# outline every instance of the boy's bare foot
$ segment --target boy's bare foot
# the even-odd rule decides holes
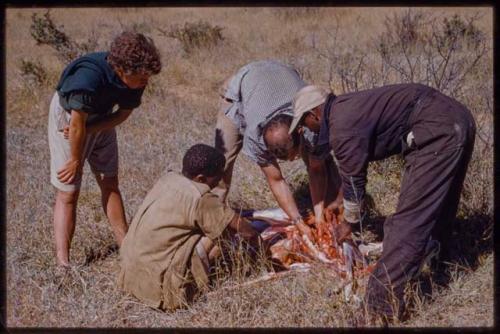
[[[66,261],[57,260],[57,266],[61,268],[65,268],[67,269],[71,268],[70,262]]]

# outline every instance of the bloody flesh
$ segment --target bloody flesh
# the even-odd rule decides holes
[[[321,263],[334,270],[342,277],[350,276],[359,277],[370,272],[373,266],[368,266],[363,256],[359,251],[355,243],[348,241],[348,245],[344,245],[338,244],[334,234],[334,227],[339,224],[342,218],[342,210],[332,211],[327,211],[320,222],[316,224],[314,215],[309,215],[304,222],[310,229],[310,234],[302,230],[297,225],[281,226],[272,226],[263,231],[261,235],[264,240],[270,240],[279,235],[282,237],[270,247],[272,258],[280,264],[286,269],[293,269],[291,265]],[[352,254],[345,254],[344,249],[352,249]]]

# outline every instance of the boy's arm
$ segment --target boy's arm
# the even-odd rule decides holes
[[[131,114],[133,109],[120,109],[115,112],[104,117],[94,122],[87,125],[87,131],[90,133],[94,133],[99,131],[106,130],[113,128],[125,121]]]
[[[115,112],[100,119],[94,122],[87,124],[86,129],[87,133],[94,133],[99,131],[106,130],[113,128],[122,123],[129,117],[133,109],[120,109]],[[64,135],[67,140],[69,137],[69,127],[64,128]]]
[[[60,181],[65,184],[71,184],[77,175],[81,170],[83,163],[82,159],[84,146],[86,135],[86,127],[85,125],[88,114],[82,111],[72,110],[71,115],[71,119],[68,131],[69,142],[70,146],[70,157],[58,172],[57,176]]]
[[[244,218],[237,214],[236,213],[234,217],[229,224],[225,232],[231,234],[236,234],[244,240],[255,250],[263,248],[267,252],[268,245],[263,242],[258,231],[254,229],[246,218]]]
[[[229,229],[238,234],[244,239],[248,241],[251,241],[255,239],[259,236],[259,234],[250,224],[248,220],[242,217],[237,214],[235,214],[235,215],[231,221],[228,226]]]
[[[197,211],[198,212],[196,221],[198,225],[207,237],[214,240],[224,234],[237,234],[243,239],[247,241],[253,246],[258,246],[259,236],[258,232],[249,224],[248,220],[242,218],[232,209],[228,206],[222,203],[215,194],[210,193],[203,196],[199,203]]]

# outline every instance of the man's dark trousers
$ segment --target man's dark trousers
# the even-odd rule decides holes
[[[403,151],[405,167],[396,213],[385,220],[384,227],[383,253],[368,283],[366,297],[368,308],[371,312],[389,317],[400,317],[404,308],[403,298],[405,285],[417,273],[425,254],[425,248],[431,234],[440,241],[442,250],[446,251],[446,245],[451,237],[450,228],[456,214],[463,183],[474,145],[475,125],[472,115],[462,104],[434,90],[433,93],[423,98],[410,116],[408,124],[415,137],[414,142],[410,147],[405,143]]]

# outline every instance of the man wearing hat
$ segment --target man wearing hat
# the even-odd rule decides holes
[[[283,209],[293,222],[299,221],[301,217],[292,193],[281,172],[277,159],[290,160],[295,159],[296,153],[288,154],[293,151],[298,151],[299,141],[294,142],[288,134],[288,130],[293,117],[292,100],[297,91],[306,85],[299,75],[296,70],[280,62],[272,60],[251,62],[239,69],[236,74],[229,78],[226,82],[221,93],[222,105],[217,120],[215,139],[215,147],[224,153],[226,160],[223,179],[213,191],[225,202],[231,182],[233,167],[238,153],[242,150],[245,155],[260,166],[279,205]],[[273,149],[273,143],[286,146],[285,150]],[[286,152],[285,156],[279,153]]]
[[[339,206],[342,201],[342,190],[340,184],[341,182],[337,166],[334,161],[328,141],[328,137],[323,134],[312,131],[306,127],[300,127],[297,132],[291,130],[297,127],[299,119],[295,115],[289,127],[289,133],[292,137],[298,134],[301,134],[301,152],[308,171],[311,196],[314,207],[314,212],[317,219],[321,217],[325,207],[329,207],[333,209]],[[301,89],[301,97],[297,102],[296,95],[293,103],[296,110],[310,111],[324,104],[329,106],[334,99],[334,95],[324,88],[310,85]]]
[[[402,154],[405,160],[405,167],[396,212],[385,220],[384,228],[383,252],[368,282],[366,300],[370,312],[390,318],[400,317],[404,308],[403,296],[405,284],[417,275],[427,257],[438,249],[439,243],[431,239],[431,235],[442,243],[441,259],[446,256],[446,235],[456,214],[463,182],[474,145],[475,129],[474,119],[465,106],[430,87],[414,83],[392,85],[335,96],[318,86],[305,86],[294,97],[294,119],[290,128],[291,134],[306,128],[318,134],[316,147],[328,146],[332,149],[337,162],[342,182],[344,213],[344,221],[336,231],[340,239],[348,238],[351,232],[351,226],[362,220],[368,162],[383,159],[395,154]]]

